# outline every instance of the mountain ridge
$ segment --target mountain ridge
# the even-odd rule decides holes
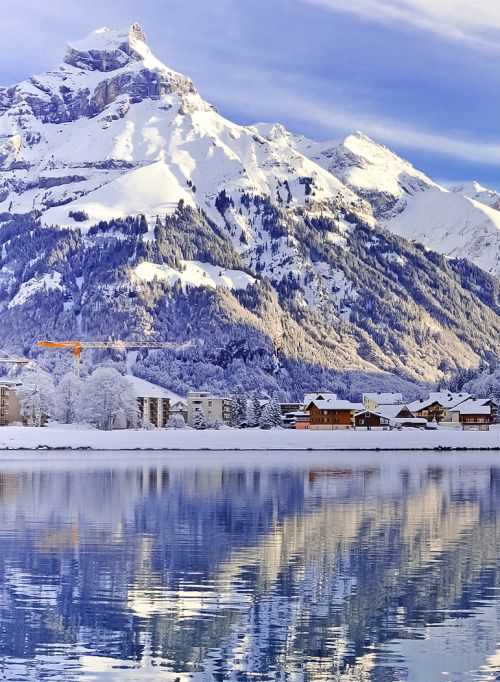
[[[18,349],[28,352],[37,336],[185,338],[196,335],[205,353],[192,352],[180,365],[171,354],[139,357],[136,368],[148,379],[155,370],[174,391],[203,386],[225,390],[235,382],[296,395],[306,386],[332,386],[345,395],[370,377],[371,386],[399,386],[418,393],[418,383],[436,380],[457,365],[473,366],[495,352],[500,327],[498,282],[491,248],[481,249],[500,213],[458,193],[446,190],[386,148],[359,132],[336,143],[318,143],[294,135],[278,124],[243,126],[228,121],[200,96],[190,79],[169,69],[153,56],[138,24],[125,31],[100,30],[68,47],[67,61],[46,74],[0,90],[0,310],[7,324],[18,331]],[[456,262],[408,242],[420,233],[398,235],[419,206],[446,196],[464,221],[478,216],[479,242],[466,234]],[[0,345],[15,347],[17,334],[0,331]],[[473,247],[485,273],[465,260]],[[420,230],[424,246],[435,227],[431,221]],[[110,311],[104,320],[98,317],[103,309]]]

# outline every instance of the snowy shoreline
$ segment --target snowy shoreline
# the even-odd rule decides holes
[[[433,431],[424,431],[409,429],[398,431],[300,431],[281,429],[267,431],[259,430],[146,430],[133,430],[104,432],[89,428],[53,427],[40,429],[27,427],[7,426],[0,429],[0,451],[124,451],[164,451],[169,452],[236,451],[241,452],[264,451],[392,451],[454,451],[483,450],[500,451],[500,427],[494,427],[490,432],[466,431],[444,428]]]

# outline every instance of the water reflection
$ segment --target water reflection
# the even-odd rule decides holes
[[[302,463],[268,462],[266,466],[236,464],[196,468],[160,463],[92,467],[91,463],[78,469],[10,466],[0,477],[0,679],[19,680],[239,680],[418,682],[500,680],[500,466],[449,455],[430,462],[381,455],[370,463],[350,464],[348,455],[314,466],[310,454],[303,454]]]

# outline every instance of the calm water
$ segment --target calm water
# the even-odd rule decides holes
[[[475,453],[455,455],[317,455],[313,454],[223,455],[125,455],[53,456],[42,454],[0,460],[0,680],[197,681],[249,680],[378,682],[500,680],[500,456]]]

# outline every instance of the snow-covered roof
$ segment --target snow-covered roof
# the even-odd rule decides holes
[[[409,409],[407,405],[401,404],[388,404],[386,405],[381,405],[377,406],[377,412],[390,419],[396,418],[399,413],[405,408]]]
[[[173,401],[181,400],[180,396],[162,387],[140,378],[128,374],[126,378],[127,378],[133,386],[136,397],[151,398],[167,398]]]
[[[364,405],[360,403],[353,403],[349,401],[345,400],[335,399],[337,400],[313,400],[306,404],[306,409],[309,409],[313,403],[318,409],[323,410],[347,410],[356,411],[364,409]]]
[[[427,399],[416,400],[408,405],[410,411],[414,412],[426,408],[435,403],[437,403],[442,407],[446,409],[451,409],[463,402],[470,399],[472,397],[470,393],[432,392]]]
[[[389,418],[382,414],[377,410],[364,409],[357,412],[356,412],[355,416],[359,416],[365,414],[369,414],[374,415],[380,417],[384,419],[388,419]]]
[[[337,394],[329,391],[320,391],[318,392],[312,392],[304,394],[304,404],[308,404],[313,401],[322,399],[333,400],[337,400]]]
[[[461,414],[473,415],[477,414],[484,415],[491,415],[491,408],[489,405],[485,405],[486,400],[472,400],[472,399],[464,402],[453,409],[452,411]]]
[[[371,392],[372,393],[363,393],[363,400],[370,400],[375,402],[379,405],[383,405],[400,403],[403,401],[403,397],[402,393],[380,392],[375,393]]]

